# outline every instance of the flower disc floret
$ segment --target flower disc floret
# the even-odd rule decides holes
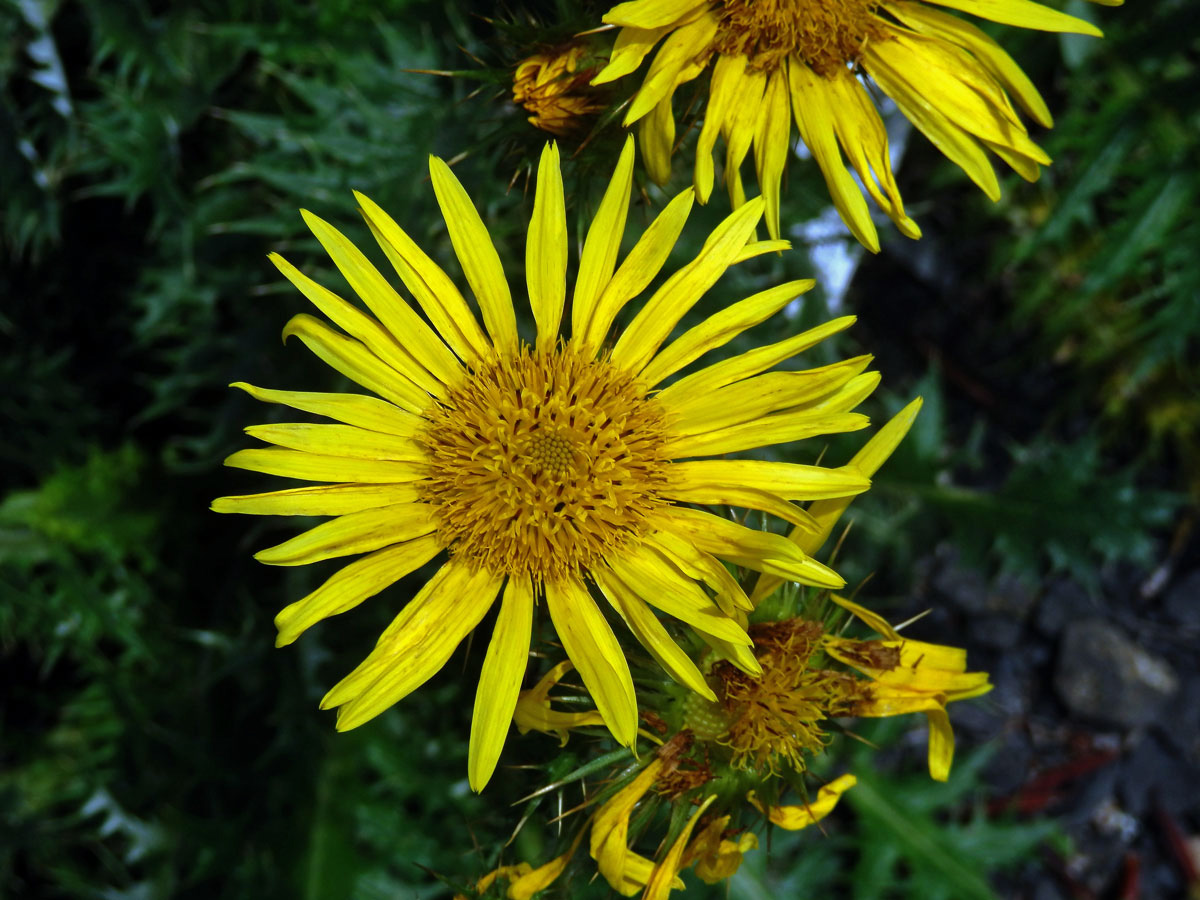
[[[660,493],[666,484],[666,434],[662,406],[648,398],[629,373],[603,360],[589,358],[568,344],[552,349],[522,351],[489,363],[427,414],[429,424],[417,440],[426,450],[430,472],[419,491],[435,510],[440,534],[452,553],[496,573],[558,581],[589,568],[645,531],[649,515],[667,502]]]
[[[868,0],[835,0],[829,3],[818,0],[724,0],[718,11],[719,23],[714,43],[715,52],[724,55],[740,55],[748,58],[750,69],[772,72],[794,53],[819,74],[827,76],[857,60],[864,44],[871,38],[881,34],[878,20],[874,15],[879,3]]]

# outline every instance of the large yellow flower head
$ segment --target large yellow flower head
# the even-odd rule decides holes
[[[1101,35],[1092,24],[1027,0],[628,0],[610,9],[602,21],[620,27],[611,59],[594,83],[609,82],[634,72],[659,40],[662,44],[625,116],[625,125],[640,122],[640,144],[648,172],[661,183],[667,180],[676,135],[671,100],[677,87],[698,77],[713,62],[707,103],[696,149],[694,181],[698,199],[706,203],[713,186],[713,148],[719,134],[726,143],[724,179],[735,208],[745,201],[739,168],[752,147],[770,235],[778,238],[780,183],[790,151],[792,121],[822,171],[836,208],[857,239],[874,252],[879,248],[877,233],[861,189],[846,167],[848,162],[877,206],[909,237],[920,237],[919,227],[905,212],[891,169],[886,130],[860,76],[865,76],[894,101],[905,116],[995,201],[1000,189],[986,151],[991,150],[1027,180],[1035,180],[1049,157],[1030,139],[1010,100],[1045,127],[1053,124],[1047,106],[1025,74],[994,40],[969,22],[930,7],[947,6],[992,21],[1036,30]],[[1116,6],[1122,0],[1094,0]]]
[[[310,315],[297,315],[284,328],[335,369],[377,396],[290,392],[238,385],[254,397],[332,419],[338,424],[277,424],[249,427],[248,434],[277,446],[239,451],[226,461],[233,467],[326,484],[215,500],[217,512],[335,517],[255,556],[266,564],[292,566],[365,553],[276,617],[281,646],[324,618],[345,612],[441,554],[448,558],[388,627],[364,662],[328,692],[321,706],[339,708],[339,730],[365,723],[432,677],[500,596],[501,604],[477,692],[469,752],[470,784],[480,790],[493,772],[513,714],[526,665],[535,605],[541,602],[615,740],[629,746],[637,729],[638,710],[629,665],[597,599],[607,604],[675,680],[712,700],[712,689],[651,608],[683,621],[748,673],[760,670],[737,614],[753,606],[722,560],[799,583],[837,589],[844,580],[780,535],[748,528],[697,506],[728,504],[777,515],[803,532],[821,525],[793,501],[847,498],[869,487],[862,470],[711,457],[866,426],[866,418],[851,411],[878,383],[866,356],[807,371],[768,371],[851,323],[848,317],[671,379],[712,350],[773,315],[813,284],[793,281],[735,303],[668,342],[678,323],[730,265],[787,244],[751,241],[764,204],[755,198],[720,223],[693,260],[664,280],[611,344],[608,336],[617,314],[656,279],[685,222],[694,198],[690,189],[671,201],[617,266],[632,184],[633,146],[629,140],[583,243],[570,304],[570,338],[559,337],[567,299],[568,239],[558,151],[548,145],[540,163],[526,255],[526,285],[537,336],[524,343],[501,260],[471,200],[444,161],[431,159],[431,179],[455,251],[483,322],[450,278],[374,202],[357,195],[369,227],[424,316],[334,227],[305,211],[307,223],[371,314],[343,300],[276,255],[273,262],[341,331]]]

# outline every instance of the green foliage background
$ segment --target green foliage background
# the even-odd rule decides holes
[[[357,661],[390,616],[388,603],[373,604],[282,651],[273,650],[272,614],[328,573],[262,568],[249,555],[287,532],[278,523],[224,519],[206,511],[214,495],[266,489],[259,478],[220,469],[221,458],[240,445],[239,429],[269,415],[224,385],[239,379],[278,388],[334,389],[333,374],[277,341],[280,326],[303,305],[264,258],[276,249],[333,285],[332,274],[295,210],[304,205],[368,244],[349,191],[368,193],[442,261],[449,252],[424,173],[427,155],[471,154],[456,166],[517,276],[528,209],[522,181],[543,139],[500,96],[502,85],[417,74],[410,69],[469,69],[473,54],[502,73],[537,30],[528,10],[505,11],[504,43],[497,43],[493,8],[410,0],[299,3],[4,0],[0,5],[0,640],[0,895],[30,897],[435,897],[486,872],[512,828],[520,774],[504,774],[481,799],[465,786],[465,747],[477,647],[377,723],[343,736],[315,706],[325,688]],[[901,180],[928,237],[915,246],[892,234],[879,258],[864,261],[843,303],[863,319],[841,350],[877,353],[887,391],[874,410],[880,417],[917,392],[927,397],[923,417],[862,507],[842,565],[879,595],[902,591],[913,563],[942,543],[989,572],[1006,567],[1036,577],[1062,569],[1094,585],[1105,562],[1151,563],[1179,510],[1200,488],[1197,338],[1200,333],[1200,232],[1191,211],[1200,199],[1200,72],[1186,3],[1162,0],[1104,13],[1105,43],[998,29],[1057,110],[1058,128],[1040,137],[1057,163],[1033,186],[1009,178],[1003,203],[994,208],[914,137]],[[800,883],[835,894],[850,870],[829,860],[857,859],[855,896],[933,896],[943,852],[1017,865],[1045,829],[944,816],[977,802],[971,764],[935,793],[884,774],[851,805],[856,814],[827,844],[778,845],[732,882],[731,897],[780,896]],[[795,252],[744,266],[720,285],[709,307],[813,270],[799,241]],[[567,174],[579,219],[620,138],[610,128]],[[828,202],[811,165],[790,171],[784,222],[812,219]],[[687,260],[724,208],[721,197],[695,214],[673,261]],[[542,20],[593,23],[600,9],[542,7]],[[817,291],[788,328],[827,317],[827,297]],[[548,763],[554,748],[528,740],[505,756]],[[862,435],[797,452],[846,458]],[[542,839],[532,826],[518,837],[518,849],[535,855]],[[893,828],[898,797],[920,828]],[[934,842],[930,860],[911,846],[914,833]],[[417,578],[384,596],[406,598]],[[663,195],[652,191],[640,222]]]

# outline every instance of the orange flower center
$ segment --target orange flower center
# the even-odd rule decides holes
[[[565,346],[550,350],[528,350],[489,363],[425,415],[430,423],[419,439],[426,450],[431,472],[421,488],[424,501],[434,507],[440,535],[452,551],[496,573],[533,576],[537,581],[560,580],[595,564],[613,549],[644,532],[649,513],[667,502],[659,496],[665,484],[666,442],[662,409],[621,369]]]
[[[728,748],[732,767],[776,773],[782,763],[799,772],[806,768],[806,754],[819,752],[830,739],[822,727],[826,719],[850,714],[851,707],[862,699],[869,684],[845,673],[823,668],[818,662],[822,629],[821,623],[799,619],[751,626],[749,632],[755,643],[755,654],[763,669],[761,677],[753,677],[723,661],[713,667],[708,678],[719,698],[715,705],[699,697],[689,698],[684,721],[703,740],[709,740]]]
[[[773,72],[788,56],[797,55],[818,74],[828,76],[856,60],[867,40],[880,35],[880,20],[874,15],[879,0],[722,0],[719,14],[721,21],[715,44],[716,51],[723,54],[748,56],[751,68]]]

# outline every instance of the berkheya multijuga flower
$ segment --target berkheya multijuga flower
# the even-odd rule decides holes
[[[526,248],[525,278],[535,335],[523,341],[501,258],[470,198],[444,161],[432,157],[429,171],[450,239],[480,312],[473,309],[450,277],[375,203],[357,194],[369,228],[427,321],[338,229],[305,210],[305,220],[370,314],[315,282],[276,254],[271,261],[341,332],[309,314],[295,315],[284,329],[336,370],[374,394],[301,392],[235,385],[258,399],[335,421],[255,425],[246,432],[274,447],[240,450],[225,461],[231,467],[324,484],[217,499],[215,511],[334,518],[255,555],[262,563],[290,567],[361,554],[276,617],[279,646],[287,645],[322,619],[344,613],[436,558],[445,559],[419,592],[401,608],[365,660],[326,694],[321,708],[337,707],[339,731],[363,725],[431,678],[501,597],[477,690],[469,747],[469,783],[482,790],[498,763],[526,668],[535,610],[542,608],[617,743],[630,746],[637,730],[638,706],[626,653],[601,609],[606,603],[672,679],[713,701],[713,688],[654,611],[684,622],[748,674],[760,671],[743,618],[753,605],[725,562],[795,582],[837,590],[844,580],[787,539],[699,508],[725,504],[771,514],[807,533],[819,525],[796,501],[839,501],[868,489],[865,469],[728,458],[727,454],[865,427],[867,418],[852,411],[879,382],[865,355],[809,370],[770,370],[852,324],[849,316],[708,365],[691,366],[741,333],[773,316],[813,285],[809,279],[784,283],[732,304],[669,340],[681,320],[730,266],[788,244],[752,240],[764,203],[753,199],[719,223],[692,260],[665,279],[615,339],[609,337],[618,314],[659,275],[694,202],[690,188],[669,202],[618,264],[633,180],[634,146],[629,139],[586,235],[567,313],[568,235],[558,152],[552,144],[542,154]],[[559,335],[564,314],[570,319],[570,337]]]
[[[591,45],[580,42],[571,43],[542,51],[521,60],[516,66],[512,81],[512,100],[528,113],[528,122],[539,129],[561,137],[579,134],[587,130],[593,118],[607,106],[600,90],[589,84],[602,66],[590,59]]]
[[[643,753],[600,768],[586,757],[578,770],[539,790],[537,795],[568,791],[586,775],[602,779],[586,792],[565,851],[538,868],[528,861],[492,870],[476,885],[480,894],[497,884],[511,900],[521,900],[556,883],[570,893],[570,882],[559,882],[574,861],[586,880],[591,865],[619,894],[660,900],[684,885],[681,874],[689,868],[703,881],[714,884],[736,873],[744,854],[757,848],[763,827],[801,830],[827,817],[857,780],[853,773],[842,774],[811,790],[805,787],[811,762],[824,752],[834,734],[852,727],[845,719],[925,712],[929,719],[928,766],[933,779],[947,779],[955,749],[945,705],[986,693],[991,687],[986,673],[967,671],[965,650],[904,638],[882,616],[829,590],[783,585],[774,576],[762,576],[751,595],[759,601],[747,625],[761,673],[754,677],[730,663],[719,641],[693,649],[714,697],[684,692],[663,683],[642,691]],[[577,689],[570,708],[551,693],[572,667],[563,659],[517,701],[517,728],[555,733],[565,742],[570,732],[596,724],[596,711],[581,707]],[[905,435],[921,403],[915,400],[874,435],[849,465],[872,476]],[[810,504],[811,524],[792,535],[815,553],[829,536],[851,497]],[[878,637],[849,637],[844,631],[855,620],[877,633]],[[597,749],[601,760],[610,748],[602,738]],[[802,793],[789,801],[786,793],[797,784]],[[577,851],[586,845],[590,863]]]
[[[861,188],[907,237],[918,238],[921,230],[905,211],[892,171],[886,130],[867,87],[872,83],[894,101],[899,110],[994,201],[1001,192],[988,155],[989,149],[1027,180],[1034,181],[1050,159],[1030,138],[1012,100],[1042,126],[1052,126],[1051,113],[1032,82],[998,43],[970,22],[932,7],[944,6],[999,23],[1043,31],[1101,35],[1093,24],[1027,0],[630,0],[610,8],[602,21],[620,28],[609,63],[594,81],[600,85],[634,73],[657,43],[663,41],[625,115],[625,125],[639,124],[639,143],[647,171],[657,182],[666,183],[676,142],[674,90],[712,68],[695,153],[694,182],[699,202],[707,202],[714,182],[713,151],[718,135],[725,143],[724,181],[735,208],[745,202],[740,170],[751,149],[771,237],[779,237],[780,182],[791,151],[792,122],[820,168],[838,212],[856,238],[873,252],[879,249],[878,235]],[[1093,0],[1118,6],[1123,0]]]

